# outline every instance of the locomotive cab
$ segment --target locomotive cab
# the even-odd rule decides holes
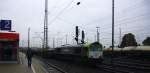
[[[88,57],[91,59],[102,59],[103,53],[102,49],[102,45],[100,43],[96,42],[89,45],[89,52]]]

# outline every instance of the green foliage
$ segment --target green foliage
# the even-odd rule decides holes
[[[120,46],[121,48],[129,46],[137,46],[137,43],[135,37],[132,33],[127,33],[129,34],[125,34],[122,39],[122,41]]]
[[[148,46],[150,46],[150,37],[147,37],[143,42],[142,41],[143,45]]]

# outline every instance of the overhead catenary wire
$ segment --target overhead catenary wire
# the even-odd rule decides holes
[[[117,27],[122,25],[128,25],[128,23],[134,23],[134,21],[137,21],[138,22],[141,21],[140,19],[146,18],[145,19],[148,20],[146,19],[148,17],[147,14],[143,14],[143,16],[142,15],[141,16],[139,15],[136,17],[136,16],[135,17],[131,17],[131,18],[125,18],[123,20],[120,20],[120,21],[115,21],[115,22],[118,22],[118,23],[116,23],[115,27]],[[73,24],[73,23],[68,21],[68,20],[65,20],[59,17],[59,18],[57,17],[58,20],[60,18],[60,20],[62,20],[65,21],[67,23],[70,24],[70,23]],[[110,29],[111,30],[109,27],[106,27],[105,30]],[[108,32],[103,32],[102,30],[101,32],[105,33],[106,35]],[[129,29],[134,27],[130,27]],[[104,27],[101,28],[104,29]],[[87,25],[86,23],[85,25]],[[137,25],[136,27],[138,27]],[[111,34],[110,32],[109,34]],[[135,28],[138,29],[138,28]],[[119,24],[119,23],[121,23]],[[134,18],[134,19],[133,18]],[[110,27],[111,27],[111,26]],[[94,31],[93,31],[94,32]]]
[[[150,17],[149,13],[145,13],[147,14],[143,14],[136,16],[132,17],[123,19],[123,20],[118,21],[114,21],[116,22],[115,27],[117,26],[124,25],[129,23],[133,23],[133,21],[139,22],[140,21],[145,21],[142,19],[149,20],[148,16],[149,17]],[[106,29],[112,26],[105,26],[100,29]],[[88,25],[87,23],[86,25]],[[105,23],[104,25],[106,25]],[[140,20],[141,19],[143,20]],[[109,24],[110,24],[110,23],[109,22]]]
[[[115,27],[121,26],[121,25],[127,25],[128,23],[132,23],[133,22],[133,20],[139,22],[140,20],[139,19],[142,19],[144,17],[145,20],[148,20],[148,18],[147,17],[149,17],[149,15],[147,16],[147,14],[138,15],[139,16],[131,17],[131,18],[127,18],[127,19],[122,20],[124,23],[122,23],[122,24],[116,23]],[[69,24],[70,23],[73,24],[74,23],[69,22],[62,19],[59,19]],[[101,29],[105,29],[105,30],[112,26],[111,26],[108,27],[107,25],[107,28],[102,27]],[[124,20],[127,20],[127,22],[124,22]],[[141,17],[142,17],[142,18]],[[147,18],[147,19],[146,18]],[[137,19],[138,19],[138,20]],[[120,23],[121,23],[121,22]],[[110,29],[109,30],[110,30]]]
[[[106,34],[112,34],[107,32],[102,31],[100,32]],[[95,33],[95,30],[89,30],[91,31],[87,31],[90,32]],[[141,27],[140,28],[142,27],[138,25],[138,26],[137,25],[135,26],[137,30],[138,28],[136,27]],[[136,29],[132,27],[130,27],[133,29]],[[116,34],[114,35],[118,35],[120,34]],[[129,29],[130,31],[132,30],[130,29]],[[67,21],[65,21],[66,22],[67,24]],[[63,19],[62,21],[64,21]],[[116,25],[115,27],[117,27]],[[69,24],[70,23],[68,23],[68,24]],[[142,26],[143,26],[143,25],[142,24]],[[83,28],[82,27],[82,29],[83,29]],[[103,29],[103,28],[102,27],[102,29]]]
[[[91,22],[88,24],[88,23],[84,26],[91,24],[93,23]],[[127,8],[130,9],[130,7],[133,7],[131,6]],[[96,20],[99,21],[99,20],[100,19]],[[95,20],[94,22],[96,22]],[[136,4],[135,3],[135,5],[136,5]],[[141,7],[142,7],[142,6],[141,5]],[[124,20],[123,19],[123,21],[124,21]]]
[[[131,19],[136,18],[134,17],[132,18]],[[64,21],[62,18],[60,19]],[[129,20],[128,18],[125,20]],[[67,21],[66,21],[64,22],[69,22]],[[139,16],[135,16],[137,17]],[[124,21],[123,19],[122,21]],[[70,21],[69,23],[71,23]],[[146,15],[145,14],[145,16],[146,16]],[[132,20],[130,20],[130,21],[131,21]],[[125,22],[125,24],[126,24],[126,23]],[[115,26],[116,28],[116,25]],[[103,30],[103,27],[102,28]]]
[[[51,24],[56,20],[58,16],[62,14],[66,8],[67,8],[71,5],[74,0],[71,0],[69,4],[68,2],[68,6],[67,4],[57,15],[53,18],[49,24]]]

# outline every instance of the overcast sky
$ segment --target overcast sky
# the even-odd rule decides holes
[[[111,26],[112,0],[48,0],[48,18],[49,30],[48,34],[49,36],[49,46],[53,47],[52,46],[53,42],[53,37],[55,40],[55,46],[59,46],[61,44],[65,44],[66,36],[67,35],[68,40],[68,44],[73,44],[73,38],[75,30],[75,26],[78,25],[80,29],[81,30],[85,30],[86,35],[85,38],[86,42],[93,42],[95,41],[96,31],[96,27],[100,27],[100,40],[102,44],[106,46],[110,46],[111,44]],[[0,0],[0,19],[8,20],[12,20],[12,29],[20,33],[21,46],[26,46],[27,44],[27,30],[29,26],[31,29],[31,46],[41,46],[41,39],[39,38],[43,38],[43,33],[44,17],[44,1],[46,0]],[[119,29],[121,29],[121,37],[125,34],[130,32],[134,34],[138,42],[140,43],[148,36],[150,36],[150,0],[115,0],[115,42],[116,46],[119,43],[120,31]],[[77,1],[82,3],[80,5],[76,5]]]

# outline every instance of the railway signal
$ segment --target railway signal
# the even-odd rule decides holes
[[[76,31],[76,35],[75,39],[78,45],[78,41],[79,31],[78,26],[76,26],[75,31]]]
[[[83,30],[82,31],[82,36],[81,43],[84,44],[84,42],[85,34]]]

